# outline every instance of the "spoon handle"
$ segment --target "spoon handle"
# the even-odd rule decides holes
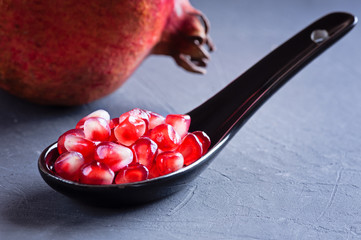
[[[336,12],[324,16],[307,27],[273,51],[240,76],[213,97],[195,109],[188,113],[192,119],[191,130],[202,130],[206,132],[212,140],[212,146],[227,138],[228,139],[235,134],[238,130],[257,109],[274,93],[295,74],[307,64],[348,32],[358,22],[356,17],[347,13]]]

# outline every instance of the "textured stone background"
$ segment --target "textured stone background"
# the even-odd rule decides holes
[[[238,133],[206,171],[183,191],[160,201],[138,207],[113,209],[96,208],[79,204],[54,191],[43,182],[37,170],[37,159],[41,151],[67,129],[72,128],[80,118],[94,110],[104,107],[113,117],[136,106],[162,113],[187,112],[211,96],[277,46],[316,19],[332,11],[347,11],[361,16],[361,5],[359,0],[256,1],[250,0],[197,0],[192,3],[207,15],[212,24],[211,34],[217,46],[205,76],[190,74],[178,68],[169,58],[158,56],[149,57],[126,84],[113,94],[91,104],[72,108],[53,108],[29,104],[0,91],[0,150],[0,239],[213,239],[361,239],[361,93],[361,29],[358,25],[344,38],[314,61],[298,74],[264,105]]]

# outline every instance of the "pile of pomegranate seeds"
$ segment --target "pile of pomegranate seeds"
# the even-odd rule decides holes
[[[85,184],[99,185],[108,184],[120,184],[147,180],[176,171],[194,162],[206,153],[211,143],[209,138],[203,131],[188,132],[191,120],[189,115],[173,114],[164,117],[156,113],[136,108],[123,114],[118,118],[110,119],[109,113],[104,110],[98,110],[86,116],[77,123],[75,128],[66,132],[59,137],[57,147],[59,156],[54,163],[53,169],[57,175],[65,179]]]

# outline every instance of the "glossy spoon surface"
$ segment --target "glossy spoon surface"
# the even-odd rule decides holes
[[[357,18],[349,13],[336,12],[324,16],[307,27],[273,51],[236,79],[214,96],[204,103],[188,113],[192,120],[189,131],[203,130],[211,137],[212,144],[208,152],[201,158],[194,163],[173,173],[149,180],[134,183],[113,185],[86,185],[73,182],[57,177],[47,166],[53,162],[58,155],[55,143],[46,148],[39,157],[38,166],[41,175],[47,184],[57,191],[80,201],[108,206],[113,205],[117,206],[144,203],[165,197],[182,189],[191,181],[197,177],[212,161],[232,137],[246,122],[249,118],[266,100],[303,67],[347,33],[357,23]]]

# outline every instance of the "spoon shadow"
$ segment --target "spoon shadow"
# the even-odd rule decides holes
[[[86,226],[95,226],[94,224],[100,221],[105,222],[111,221],[112,219],[127,216],[131,216],[136,217],[142,215],[145,211],[149,213],[153,209],[157,209],[157,206],[162,202],[149,202],[141,205],[125,206],[104,205],[99,206],[92,204],[86,204],[59,194],[50,189],[33,189],[30,193],[16,194],[6,202],[4,202],[4,207],[1,212],[1,214],[4,218],[13,223],[22,227],[38,229],[46,226],[48,228],[52,226],[70,226],[75,224],[78,227],[83,225]],[[178,201],[176,196],[174,202]]]

